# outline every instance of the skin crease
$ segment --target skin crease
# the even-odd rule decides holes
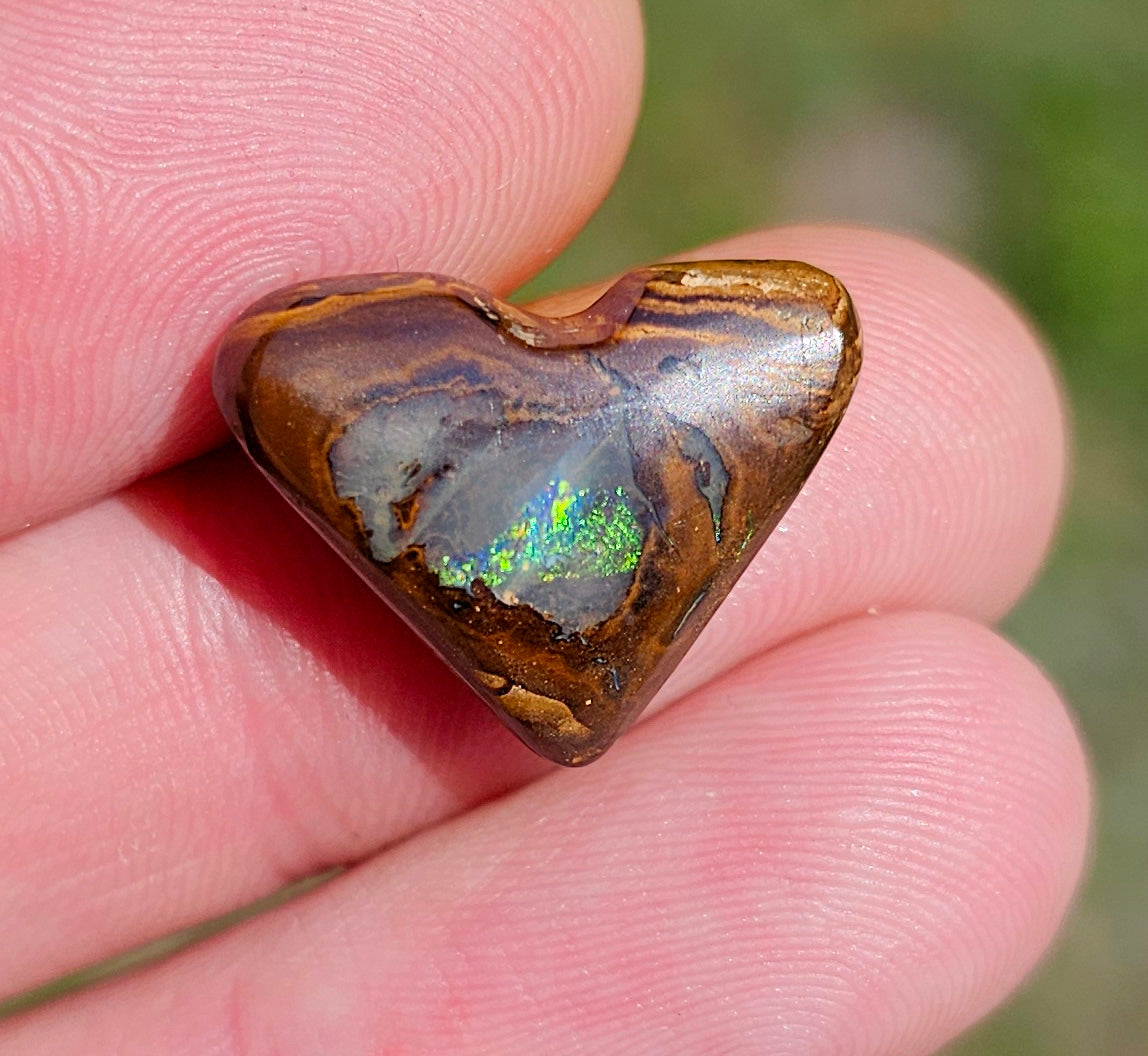
[[[853,406],[809,484],[641,725],[585,773],[554,773],[513,742],[229,448],[117,491],[132,478],[201,453],[223,435],[204,383],[211,342],[238,309],[273,287],[305,276],[404,267],[453,272],[504,291],[532,272],[583,223],[615,174],[636,112],[641,66],[639,13],[627,2],[462,4],[327,4],[324,14],[273,5],[148,5],[0,4],[0,231],[16,283],[0,319],[0,431],[0,495],[9,527],[36,524],[0,545],[0,916],[7,921],[0,990],[9,992],[241,903],[332,862],[365,862],[341,881],[167,964],[0,1026],[0,1053],[26,1053],[590,1052],[930,1053],[1000,1001],[1037,961],[1060,922],[1082,870],[1089,795],[1081,748],[1062,704],[1035,667],[983,627],[1015,603],[1046,552],[1064,482],[1064,434],[1055,381],[1031,331],[997,292],[942,254],[896,237],[854,229],[796,228],[750,234],[697,255],[805,258],[837,274],[853,292],[866,330],[866,362]],[[480,137],[468,110],[482,84],[482,114],[506,134]]]

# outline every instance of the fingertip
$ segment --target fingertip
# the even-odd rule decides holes
[[[967,533],[979,526],[992,535],[959,540],[967,557],[979,552],[994,567],[968,571],[979,596],[952,599],[951,607],[988,620],[999,618],[1023,592],[1043,562],[1064,497],[1067,462],[1066,405],[1060,380],[1043,340],[1015,302],[974,267],[916,239],[876,229],[824,225],[781,228],[745,236],[722,245],[724,250],[806,258],[839,276],[851,292],[865,332],[865,362],[856,397],[835,444],[839,453],[850,450],[849,470],[882,487],[891,469],[903,480],[891,528],[933,514],[932,546],[943,550],[949,532]],[[968,523],[954,514],[967,509]]]
[[[703,943],[686,957],[700,974],[709,964],[713,990],[731,991],[723,976],[755,953],[770,980],[785,979],[775,991],[775,1021],[803,1022],[811,1033],[802,1052],[849,1051],[927,1053],[977,1021],[1015,989],[1042,959],[1064,921],[1088,860],[1092,788],[1085,753],[1074,719],[1056,689],[1028,657],[982,625],[951,614],[915,611],[849,620],[793,640],[684,699],[630,735],[618,754],[600,764],[619,785],[602,793],[605,801],[627,802],[634,812],[616,826],[631,854],[641,853],[643,818],[665,816],[655,845],[692,849],[679,857],[677,905],[689,904],[701,889],[711,918],[730,913],[732,945],[714,951]],[[635,791],[635,774],[674,774],[674,782],[643,781]]]
[[[696,685],[719,669],[707,657],[747,656],[775,642],[843,616],[908,608],[948,610],[981,621],[999,620],[1024,593],[1045,560],[1064,498],[1067,448],[1063,398],[1052,362],[1029,322],[994,285],[952,257],[909,238],[864,228],[803,226],[760,231],[695,251],[690,256],[740,256],[802,259],[836,274],[850,290],[864,333],[864,359],[855,396],[830,446],[780,525],[718,613],[662,699]]]
[[[947,608],[987,622],[1004,616],[1033,581],[1048,554],[1065,494],[1067,457],[1065,405],[1054,364],[1032,323],[1000,289],[974,269],[929,246],[884,232],[858,232],[856,261],[841,261],[868,310],[871,394],[863,398],[857,432],[869,438],[869,450],[880,459],[904,452],[915,490],[899,489],[905,519],[929,526],[930,545],[939,552],[961,550],[963,583],[952,577]],[[854,471],[878,473],[880,466],[854,467]]]
[[[301,278],[369,271],[426,270],[456,274],[500,290],[513,286],[560,249],[600,202],[619,168],[635,121],[641,88],[642,26],[636,0],[492,2],[377,3],[347,0],[283,10],[249,0],[222,8],[205,0],[178,4],[117,0],[99,5],[44,4],[11,12],[14,47],[0,66],[0,90],[8,99],[0,148],[0,217],[5,239],[7,303],[20,309],[0,318],[0,406],[0,431],[22,442],[0,459],[1,532],[37,521],[199,452],[223,436],[207,384],[210,349],[230,318],[261,294]]]

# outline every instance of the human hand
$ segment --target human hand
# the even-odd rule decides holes
[[[697,255],[802,258],[842,278],[866,326],[866,360],[853,405],[807,487],[642,723],[589,770],[554,772],[519,746],[230,448],[203,456],[225,436],[207,386],[213,342],[237,311],[266,291],[299,278],[374,270],[439,270],[505,292],[532,273],[583,224],[620,164],[637,106],[641,61],[638,11],[625,0],[340,1],[309,6],[58,2],[0,7],[0,238],[7,296],[0,317],[0,512],[11,535],[0,547],[0,908],[0,992],[11,992],[247,902],[291,879],[340,863],[362,863],[330,885],[164,964],[0,1025],[2,1053],[608,1052],[927,1053],[998,1004],[1048,945],[1080,873],[1089,808],[1081,750],[1065,710],[1040,673],[985,627],[1021,594],[1046,550],[1063,484],[1063,430],[1054,381],[1033,336],[999,295],[958,265],[907,240],[856,229],[794,228],[749,234]]]

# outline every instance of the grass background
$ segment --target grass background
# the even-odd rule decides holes
[[[1075,911],[1050,959],[1011,1004],[949,1051],[955,1056],[1130,1056],[1148,1053],[1148,472],[1146,437],[1148,301],[1148,5],[1139,0],[904,0],[771,2],[764,0],[647,0],[648,91],[634,146],[617,186],[585,233],[525,292],[538,295],[753,226],[806,219],[873,222],[923,236],[970,259],[1009,290],[1033,314],[1055,351],[1075,407],[1075,487],[1056,551],[1037,587],[1006,623],[1006,631],[1045,666],[1072,702],[1091,747],[1100,803],[1092,872]]]

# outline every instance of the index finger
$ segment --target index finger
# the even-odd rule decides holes
[[[605,194],[621,162],[636,115],[642,71],[641,22],[634,0],[430,0],[335,0],[317,6],[133,0],[81,5],[58,1],[8,7],[0,40],[0,234],[5,283],[0,345],[0,534],[25,526],[205,450],[225,437],[207,382],[210,350],[231,317],[260,294],[300,278],[365,271],[442,270],[503,291],[522,281],[564,245]]]

